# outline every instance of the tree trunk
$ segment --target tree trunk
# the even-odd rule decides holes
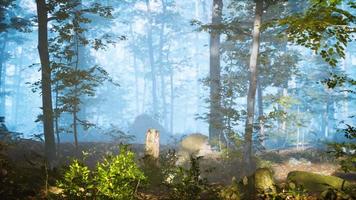
[[[265,139],[264,126],[264,121],[263,104],[263,89],[261,83],[260,77],[259,77],[257,82],[258,86],[257,84],[258,89],[257,87],[258,94],[257,92],[258,106],[258,112],[259,128],[259,137],[260,143],[264,148],[264,144],[266,137]]]
[[[170,93],[171,91],[170,98],[170,134],[174,134],[174,122],[173,124],[174,120],[174,100],[175,96],[174,98],[175,93],[174,88],[174,79],[173,81],[174,75],[174,70],[172,65],[172,68],[170,70]]]
[[[324,136],[326,140],[329,136],[329,128],[330,126],[329,124],[330,120],[329,122],[330,104],[330,96],[328,93],[327,96],[326,106],[325,115],[325,129]]]
[[[199,43],[195,43],[194,48],[194,53],[193,53],[195,58],[194,61],[194,66],[196,70],[196,95],[195,99],[196,103],[196,114],[198,114],[202,113],[201,110],[201,104],[200,100],[201,92],[200,85],[201,87],[200,75],[200,71],[201,71],[200,67],[199,52]],[[195,0],[195,19],[201,21],[200,16],[201,0]],[[196,120],[196,124],[195,131],[196,133],[200,132],[200,121],[198,120]],[[198,31],[195,31],[194,41],[198,41],[200,40]]]
[[[245,128],[245,133],[244,137],[245,141],[244,153],[243,156],[244,160],[243,160],[245,168],[251,168],[252,164],[251,160],[252,154],[252,141],[253,127],[254,117],[255,99],[257,83],[257,73],[258,75],[257,66],[258,58],[260,42],[260,36],[263,7],[263,0],[256,0],[255,16],[252,36],[253,36],[251,51],[249,67],[250,76],[249,81],[249,85],[247,99],[247,116]],[[246,173],[250,173],[247,170]]]
[[[140,113],[139,98],[139,91],[138,74],[139,72],[137,64],[137,59],[135,54],[133,54],[133,61],[135,76],[135,96],[136,108],[136,112],[137,114]]]
[[[55,160],[56,152],[53,124],[52,92],[51,87],[51,71],[49,58],[48,43],[48,26],[47,28],[48,21],[46,0],[36,0],[37,9],[38,27],[38,49],[40,58],[41,66],[41,82],[42,96],[43,124],[44,128],[45,148],[45,153],[47,161],[51,164]]]
[[[148,49],[149,59],[149,63],[151,68],[151,72],[152,90],[152,106],[153,112],[152,112],[154,116],[152,117],[156,118],[158,109],[157,100],[157,87],[156,74],[156,70],[154,58],[153,49],[152,29],[152,20],[150,4],[149,0],[146,0],[147,12],[148,18],[147,37]]]
[[[209,129],[209,140],[215,145],[220,144],[222,137],[223,122],[222,118],[221,109],[221,93],[220,60],[220,31],[213,28],[210,34],[210,106]],[[212,8],[212,25],[217,25],[221,23],[222,19],[222,12],[223,4],[222,0],[214,0]]]
[[[15,66],[16,75],[15,76],[15,88],[14,90],[16,91],[14,97],[14,102],[15,102],[13,107],[14,111],[13,110],[14,116],[14,123],[15,127],[18,127],[19,117],[19,112],[20,104],[22,100],[22,95],[20,94],[21,90],[21,86],[23,78],[22,77],[22,70],[20,69],[23,64],[24,52],[23,48],[21,48],[20,56],[19,60],[19,64]]]
[[[58,112],[59,102],[59,95],[58,86],[58,82],[57,80],[55,87],[55,110],[56,110],[54,118],[55,128],[55,132],[57,139],[57,151],[59,151],[60,145],[60,140],[59,121],[60,113]]]
[[[5,76],[6,71],[5,66],[6,56],[5,58],[6,53],[7,37],[7,33],[4,33],[3,43],[2,44],[0,50],[0,116],[5,116],[6,113],[5,108],[6,102],[5,104],[6,99],[5,86],[5,80],[6,74]]]
[[[79,152],[78,151],[78,135],[77,120],[77,113],[75,110],[72,114],[73,118],[73,128],[74,142],[75,146],[76,154],[77,156]],[[74,106],[74,109],[77,109],[77,106]]]
[[[162,113],[163,125],[166,130],[167,130],[168,126],[167,113],[167,105],[165,91],[166,91],[165,82],[165,78],[163,62],[163,51],[164,39],[165,27],[165,23],[164,20],[161,24],[160,30],[159,49],[159,58],[158,60],[160,64],[159,64],[161,88],[161,94],[163,111]],[[162,5],[162,13],[165,14],[166,12],[166,4],[164,0],[161,1]]]

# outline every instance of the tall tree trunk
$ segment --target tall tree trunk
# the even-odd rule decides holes
[[[88,69],[88,64],[90,57],[90,53],[88,49],[80,42],[79,37],[85,37],[85,33],[84,32],[82,33],[77,33],[77,37],[76,41],[77,45],[76,49],[77,59],[76,68],[79,69],[83,70]],[[82,121],[87,121],[87,106],[86,102],[88,102],[84,99],[88,98],[84,95],[80,95],[79,97],[81,101],[79,106],[78,107],[77,119],[78,119]],[[86,131],[85,130],[82,126],[78,126],[77,128],[77,132],[78,134],[82,134]],[[78,7],[77,5],[76,10],[82,10],[82,0],[76,0],[78,3]],[[85,28],[86,28],[86,24],[84,23],[80,23],[80,27]]]
[[[4,33],[3,43],[2,44],[0,50],[0,116],[5,116],[6,113],[5,108],[6,102],[5,83],[6,82],[5,80],[6,74],[5,76],[6,71],[5,67],[6,57],[5,58],[6,53],[7,37],[7,33]]]
[[[16,77],[15,84],[15,88],[14,90],[16,91],[14,97],[15,98],[14,101],[15,102],[13,106],[14,112],[14,123],[15,127],[18,127],[19,117],[19,112],[20,104],[22,100],[21,97],[23,96],[19,93],[21,92],[22,76],[22,70],[20,69],[23,64],[24,52],[23,48],[21,48],[21,50],[19,60],[19,64],[15,66],[16,75],[14,76]]]
[[[257,83],[257,73],[258,75],[257,66],[258,58],[260,42],[260,36],[261,26],[263,7],[263,0],[256,0],[255,16],[252,36],[253,36],[251,51],[249,67],[250,78],[249,79],[249,85],[247,99],[247,116],[245,128],[245,133],[244,137],[245,141],[244,152],[243,156],[244,160],[243,160],[245,168],[251,168],[252,164],[251,160],[252,154],[252,143],[253,125],[254,119],[255,99]],[[248,169],[246,172],[247,173],[251,172]]]
[[[257,91],[258,107],[258,111],[259,129],[259,137],[260,143],[264,148],[264,144],[266,137],[265,139],[264,125],[264,121],[263,104],[263,89],[261,83],[261,79],[262,78],[258,77],[257,84]]]
[[[173,65],[170,70],[170,93],[171,91],[170,98],[170,134],[174,134],[174,100],[175,96],[174,83],[174,79],[173,81],[174,76],[174,72]]]
[[[75,110],[72,114],[73,119],[72,124],[73,122],[73,129],[74,141],[76,153],[77,156],[79,152],[78,149],[78,135],[77,120],[77,113]],[[77,109],[77,106],[74,106],[74,109]]]
[[[220,146],[220,140],[224,136],[222,135],[223,123],[221,111],[221,80],[220,74],[221,70],[220,63],[220,31],[213,27],[210,34],[210,106],[209,129],[209,138],[215,145],[217,141]],[[221,23],[222,19],[222,12],[223,4],[222,0],[214,0],[212,8],[212,25],[215,26]]]
[[[56,150],[54,134],[53,123],[52,93],[51,86],[51,71],[49,58],[48,43],[48,18],[46,0],[36,0],[37,9],[38,27],[38,48],[41,65],[41,79],[42,99],[43,121],[44,130],[45,146],[45,153],[47,161],[51,164],[54,160],[56,155]]]
[[[149,63],[151,68],[151,72],[152,90],[152,103],[153,115],[154,119],[156,117],[158,113],[157,96],[157,87],[156,74],[156,70],[154,58],[153,48],[152,29],[152,18],[151,13],[150,0],[146,0],[147,12],[148,18],[147,37],[148,49],[149,59]]]
[[[196,70],[196,95],[195,99],[196,103],[196,114],[199,114],[200,116],[201,110],[200,95],[201,91],[200,86],[201,82],[200,81],[200,69],[199,50],[199,43],[195,43],[194,48],[194,55],[195,59],[194,60],[194,66]],[[200,18],[201,0],[195,0],[195,19],[197,20],[201,20]],[[198,133],[200,129],[200,121],[198,120],[196,120],[196,124],[195,131],[196,132]],[[195,41],[199,41],[199,34],[196,30],[194,38]]]
[[[60,115],[58,111],[59,105],[59,95],[58,86],[58,82],[57,80],[55,87],[55,110],[56,110],[54,118],[55,128],[55,132],[57,139],[57,149],[59,152],[60,144],[60,138],[59,121],[59,115]]]
[[[139,89],[138,76],[139,70],[137,64],[137,59],[135,54],[133,54],[133,61],[135,76],[135,96],[136,110],[136,114],[140,113],[139,98]]]
[[[75,78],[74,80],[78,83],[74,85],[74,97],[80,99],[80,95],[78,93],[78,88],[79,78],[78,74],[80,61],[80,50],[79,37],[80,36],[76,35],[75,44],[76,42],[76,60],[74,68],[75,74]],[[80,104],[75,104],[74,102],[72,117],[74,139],[75,147],[77,156],[79,152],[78,151],[78,120],[79,122],[78,116],[80,112]]]
[[[334,97],[332,93],[332,91],[329,95],[327,106],[328,112],[327,120],[327,124],[328,136],[327,134],[328,139],[332,139],[333,135],[334,136],[333,132],[334,134],[335,119],[334,114],[335,116],[335,102]]]
[[[167,131],[168,126],[167,109],[167,105],[165,91],[166,93],[165,80],[165,75],[163,61],[163,52],[164,40],[165,28],[165,24],[164,20],[161,24],[160,28],[159,43],[159,59],[158,57],[159,64],[160,76],[161,94],[163,110],[162,114],[163,124],[164,127]],[[164,0],[161,1],[162,5],[162,10],[163,16],[166,12],[166,4]]]
[[[325,119],[325,128],[324,137],[326,140],[329,136],[329,130],[330,126],[329,124],[330,120],[329,122],[330,104],[330,94],[327,94],[327,98],[325,111],[324,115]]]

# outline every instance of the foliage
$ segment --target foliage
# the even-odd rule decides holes
[[[356,170],[356,142],[355,144],[356,136],[356,131],[354,125],[344,124],[345,128],[339,130],[339,134],[344,134],[345,138],[349,141],[341,142],[340,143],[334,142],[328,143],[329,150],[328,152],[336,158],[338,159],[342,170],[345,172],[355,172]],[[353,118],[355,117],[350,117]]]
[[[62,189],[63,190],[63,194],[66,198],[73,199],[86,199],[91,197],[95,195],[95,189],[94,191],[93,181],[91,176],[91,172],[88,167],[81,163],[77,160],[74,160],[69,167],[69,169],[65,172],[63,180],[58,181],[58,187]]]
[[[172,175],[173,179],[170,183],[166,185],[170,188],[170,199],[182,200],[201,199],[201,195],[203,191],[207,190],[207,180],[201,177],[201,171],[199,163],[202,157],[198,157],[190,156],[190,167],[187,169],[181,166],[178,166],[175,171]]]
[[[233,177],[232,184],[228,186],[221,189],[219,193],[219,196],[221,200],[240,200],[240,195],[239,186],[236,180]]]
[[[16,0],[2,0],[4,1],[0,1],[0,34],[6,32],[11,31],[9,30],[14,29],[21,32],[30,32],[30,28],[31,24],[29,20],[18,16],[16,16],[16,9],[20,9],[19,8],[16,4]]]
[[[134,161],[135,157],[134,153],[128,150],[127,147],[121,147],[118,155],[109,155],[101,162],[97,164],[95,171],[91,171],[88,167],[76,160],[70,165],[68,170],[66,171],[62,180],[58,181],[57,186],[63,190],[63,195],[69,199],[113,199],[124,200],[133,198],[138,187],[146,178]]]
[[[91,60],[89,60],[89,49],[100,50],[106,49],[108,45],[114,43],[113,37],[109,34],[98,32],[94,34],[89,34],[89,27],[102,18],[108,22],[112,17],[113,8],[108,6],[104,6],[98,3],[85,4],[80,1],[62,1],[52,0],[48,2],[49,12],[52,16],[49,20],[52,25],[50,31],[52,36],[49,40],[49,47],[54,88],[55,96],[55,117],[57,123],[62,113],[68,113],[72,115],[72,123],[69,124],[68,132],[73,132],[76,138],[79,127],[87,129],[95,125],[82,116],[78,114],[82,109],[84,103],[83,99],[87,97],[95,97],[97,88],[107,81],[114,83],[106,70],[100,66],[91,64]],[[65,129],[58,127],[61,124],[56,123],[56,128],[57,133]]]
[[[95,179],[97,183],[97,187],[98,191],[101,195],[110,199],[120,199],[124,200],[129,199],[134,195],[140,183],[145,180],[145,176],[140,170],[135,163],[134,158],[134,153],[125,149],[121,147],[119,155],[114,156],[110,156],[101,163],[97,164],[97,175]]]
[[[345,58],[345,49],[349,41],[351,41],[352,35],[356,30],[352,25],[356,19],[354,15],[346,10],[341,9],[337,6],[343,1],[323,0],[321,1],[312,1],[310,6],[305,13],[299,13],[282,19],[278,22],[280,26],[285,27],[284,31],[288,37],[290,41],[294,42],[299,45],[309,48],[322,56],[322,58],[332,66],[336,66],[338,58]]]

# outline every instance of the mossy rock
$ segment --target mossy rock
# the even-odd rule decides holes
[[[309,192],[316,193],[320,193],[329,189],[329,188],[333,188],[339,190],[347,188],[352,187],[352,184],[338,177],[332,176],[322,175],[309,172],[301,171],[293,171],[289,173],[287,177],[287,181],[290,185],[299,187],[303,187],[303,189],[305,189]]]
[[[275,193],[276,191],[275,183],[274,180],[273,175],[271,170],[267,168],[260,168],[258,169],[257,169],[254,175],[254,179],[255,191],[258,193]]]

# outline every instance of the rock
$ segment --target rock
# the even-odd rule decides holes
[[[267,168],[261,168],[257,169],[254,175],[254,179],[255,189],[257,193],[275,193],[276,191],[275,183],[273,177],[271,170]]]
[[[151,116],[147,114],[142,114],[137,116],[132,124],[130,125],[129,130],[129,134],[135,136],[136,143],[137,142],[141,144],[144,144],[145,140],[145,134],[148,129],[155,129],[159,131],[160,135],[160,140],[161,144],[166,144],[169,142],[170,138],[172,135],[156,120]]]
[[[302,163],[297,159],[292,157],[292,158],[289,159],[288,164],[291,165],[299,165]]]
[[[178,155],[180,158],[178,162],[179,163],[189,160],[190,155],[199,156],[204,156],[211,155],[214,153],[211,148],[211,147],[208,142],[208,137],[202,134],[196,133],[189,135],[183,139],[180,143],[179,148]]]
[[[293,171],[288,174],[287,179],[287,183],[292,183],[296,185],[296,187],[300,187],[301,186],[308,191],[314,193],[320,193],[327,190],[332,187],[332,188],[340,190],[342,187],[347,188],[353,186],[348,182],[338,177],[332,176],[322,175],[309,172],[301,171]]]

